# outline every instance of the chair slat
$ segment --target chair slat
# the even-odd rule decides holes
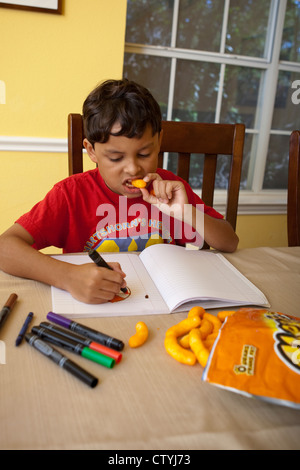
[[[215,180],[217,161],[217,155],[210,155],[206,154],[204,158],[203,178],[202,189],[202,196],[201,194],[202,199],[206,205],[213,206],[214,191],[215,185]]]
[[[189,181],[190,165],[190,153],[185,153],[179,152],[181,153],[178,153],[177,175],[184,179],[184,180],[188,182]]]

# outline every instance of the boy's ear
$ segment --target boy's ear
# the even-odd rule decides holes
[[[97,163],[97,161],[94,148],[92,144],[85,138],[83,141],[83,144],[91,160],[95,163]]]

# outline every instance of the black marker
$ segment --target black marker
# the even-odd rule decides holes
[[[47,319],[52,322],[63,327],[68,329],[93,340],[110,348],[120,351],[124,348],[124,344],[122,341],[95,330],[71,320],[61,315],[52,312],[47,313]]]
[[[66,370],[73,375],[88,385],[93,388],[97,385],[98,379],[82,368],[64,356],[58,351],[46,343],[37,336],[31,333],[25,335],[26,341],[32,346],[44,355],[50,359],[62,368]]]
[[[57,326],[47,322],[41,322],[39,327],[42,327],[68,339],[70,339],[91,349],[99,352],[114,359],[116,363],[120,362],[122,358],[122,353],[113,349],[103,345],[104,344],[97,343],[88,338],[84,336],[74,332],[68,329]]]
[[[106,262],[97,251],[92,249],[92,250],[89,251],[89,256],[98,267],[102,267],[106,268],[110,270],[113,270]],[[126,286],[125,288],[121,288],[121,291],[124,293],[128,293]]]
[[[81,344],[76,341],[72,340],[52,331],[42,327],[41,326],[37,327],[36,326],[32,328],[32,332],[44,340],[44,341],[49,342],[57,346],[65,349],[88,359],[109,368],[113,367],[115,363],[114,359],[103,354],[93,350],[88,347]]]

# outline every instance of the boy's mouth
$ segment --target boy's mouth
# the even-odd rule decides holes
[[[135,177],[137,178],[133,178],[129,180],[130,179],[126,180],[125,180],[123,184],[129,189],[134,189],[139,191],[139,188],[138,188],[132,184],[132,180],[133,181],[137,179],[142,179],[141,177],[139,178]]]

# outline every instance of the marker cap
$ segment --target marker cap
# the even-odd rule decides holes
[[[107,347],[98,343],[91,341],[91,342],[88,347],[93,350],[103,354],[107,356],[111,357],[118,363],[121,361],[122,357],[122,353],[119,352],[113,349]]]
[[[63,316],[50,311],[47,315],[47,319],[50,321],[52,321],[57,324],[63,327],[68,328],[69,328],[71,323],[73,321]]]
[[[112,368],[115,364],[115,360],[112,358],[104,355],[87,347],[84,347],[81,354],[83,358],[84,357],[97,363],[109,368]]]

